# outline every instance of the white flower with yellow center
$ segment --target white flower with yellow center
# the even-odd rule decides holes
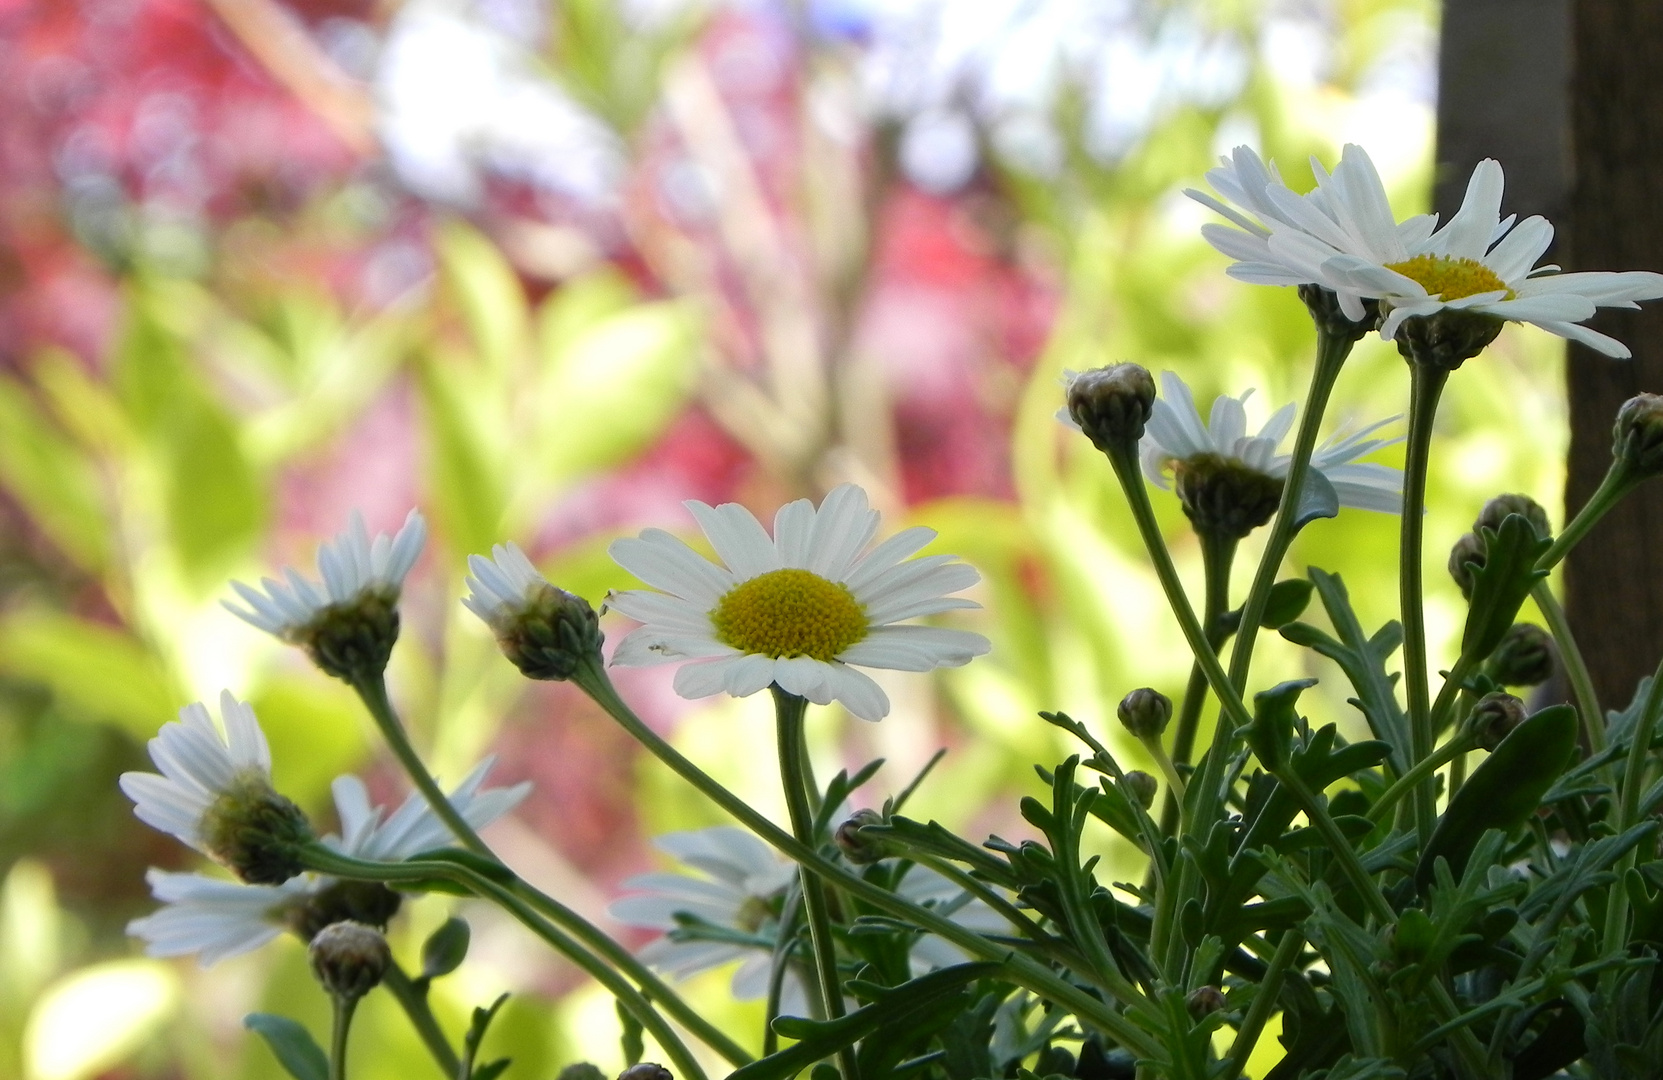
[[[1644,271],[1559,273],[1557,265],[1534,266],[1553,239],[1553,226],[1539,215],[1516,223],[1516,216],[1499,217],[1505,179],[1500,164],[1487,158],[1474,169],[1459,212],[1423,243],[1372,255],[1336,247],[1322,263],[1323,283],[1379,299],[1385,316],[1380,331],[1383,338],[1393,339],[1405,319],[1432,315],[1444,310],[1461,310],[1502,320],[1528,323],[1616,358],[1632,355],[1623,343],[1579,324],[1593,315],[1598,307],[1638,307],[1636,301],[1663,297],[1663,275]]]
[[[618,563],[659,592],[637,590],[609,593],[607,604],[644,624],[621,640],[611,662],[632,667],[690,659],[676,674],[674,688],[683,697],[700,698],[723,692],[743,697],[774,685],[821,705],[836,699],[858,718],[876,721],[888,713],[889,701],[880,687],[855,666],[914,671],[961,665],[990,649],[985,637],[964,631],[898,623],[916,617],[980,605],[951,594],[980,580],[975,569],[946,555],[909,559],[935,536],[934,529],[911,527],[867,550],[880,522],[863,489],[847,483],[830,492],[817,511],[807,499],[789,503],[776,514],[772,539],[753,515],[737,504],[686,503],[722,562],[712,564],[670,533],[655,529],[613,543],[609,551]]]
[[[1380,260],[1399,258],[1428,239],[1436,224],[1436,215],[1417,215],[1397,223],[1376,168],[1363,148],[1348,143],[1332,175],[1313,157],[1311,164],[1318,185],[1304,196],[1295,193],[1283,182],[1273,163],[1265,163],[1251,148],[1240,146],[1205,178],[1224,200],[1191,188],[1184,194],[1226,217],[1237,229],[1215,224],[1202,225],[1202,234],[1215,249],[1236,260],[1226,273],[1248,283],[1275,285],[1319,284],[1336,292],[1345,316],[1355,321],[1364,319],[1363,299],[1373,296],[1365,289],[1334,280],[1323,268],[1324,261],[1339,253]]]
[[[1228,488],[1238,505],[1244,499],[1256,506],[1232,506],[1256,527],[1274,513],[1292,458],[1275,450],[1293,427],[1296,409],[1291,402],[1275,412],[1256,435],[1247,435],[1245,403],[1254,391],[1250,390],[1238,397],[1221,395],[1214,400],[1208,421],[1203,421],[1188,385],[1172,371],[1161,373],[1162,395],[1156,399],[1139,450],[1145,475],[1163,490],[1176,487],[1193,519],[1192,501],[1209,510],[1221,500],[1197,489],[1229,471]],[[1368,438],[1374,431],[1398,419],[1394,416],[1351,433],[1335,435],[1315,449],[1310,464],[1332,484],[1341,505],[1397,514],[1402,504],[1402,472],[1395,468],[1356,460],[1402,439]],[[1263,485],[1243,484],[1243,478],[1262,477]]]

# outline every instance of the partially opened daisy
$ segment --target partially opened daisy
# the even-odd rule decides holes
[[[1401,258],[1427,240],[1436,225],[1436,215],[1419,215],[1397,222],[1374,164],[1362,147],[1347,144],[1332,175],[1313,157],[1311,164],[1318,186],[1304,195],[1294,193],[1281,178],[1273,163],[1264,163],[1252,149],[1241,145],[1205,178],[1224,200],[1191,188],[1184,194],[1225,216],[1237,229],[1215,224],[1202,225],[1203,237],[1222,253],[1236,260],[1226,272],[1241,281],[1273,285],[1320,285],[1335,292],[1345,317],[1358,322],[1366,317],[1364,299],[1374,295],[1368,289],[1337,280],[1323,270],[1323,263],[1339,252],[1377,261]]]
[[[1274,413],[1256,435],[1247,435],[1245,404],[1253,390],[1236,397],[1221,394],[1212,405],[1209,421],[1203,422],[1188,385],[1169,370],[1161,374],[1162,394],[1155,402],[1139,451],[1145,474],[1157,486],[1176,489],[1187,515],[1200,531],[1217,530],[1239,538],[1270,519],[1277,509],[1292,458],[1275,450],[1294,425],[1295,407],[1291,402]],[[1402,472],[1395,468],[1356,460],[1399,440],[1368,437],[1396,417],[1377,422],[1353,433],[1334,436],[1315,450],[1310,465],[1332,484],[1341,505],[1397,513],[1402,505]]]
[[[174,873],[152,868],[146,876],[154,897],[164,904],[156,912],[128,923],[127,933],[145,940],[147,955],[165,957],[198,954],[200,965],[206,968],[225,958],[248,952],[265,945],[289,927],[293,911],[304,905],[318,888],[318,879],[310,875],[298,875],[279,885],[249,885],[194,873]]]
[[[420,793],[412,793],[388,816],[384,807],[371,805],[365,784],[355,775],[342,775],[333,782],[331,787],[341,826],[341,837],[326,836],[322,842],[348,856],[369,861],[396,862],[458,841]],[[448,794],[448,800],[467,824],[478,831],[507,814],[528,795],[532,787],[528,780],[503,789],[481,787],[496,758],[486,757]]]
[[[600,658],[601,637],[596,614],[588,602],[549,583],[516,544],[494,545],[491,558],[470,554],[468,561],[471,572],[464,580],[471,593],[461,602],[491,629],[502,651],[527,677],[542,680],[567,680],[585,663]]]
[[[296,849],[313,837],[302,811],[272,788],[270,748],[251,706],[225,691],[221,697],[222,733],[204,705],[196,702],[181,709],[178,721],[165,724],[149,744],[149,754],[161,773],[127,772],[118,779],[121,788],[134,802],[137,818],[227,865],[245,881],[277,886],[300,871]]]
[[[627,667],[690,660],[675,676],[675,690],[684,697],[697,698],[724,692],[743,697],[773,685],[822,705],[836,699],[857,717],[876,721],[888,713],[889,701],[880,687],[857,667],[920,671],[963,664],[989,650],[985,637],[965,631],[899,623],[903,620],[979,604],[951,594],[980,580],[976,570],[948,555],[909,559],[936,535],[930,528],[911,527],[868,549],[880,522],[863,489],[846,483],[829,493],[817,511],[807,499],[787,504],[776,514],[772,539],[752,514],[737,504],[686,503],[722,562],[712,564],[670,533],[652,528],[609,548],[617,563],[660,592],[637,590],[609,593],[608,604],[644,624],[621,640],[611,662]]]
[[[317,565],[323,583],[308,580],[291,567],[283,568],[284,581],[262,578],[264,593],[239,581],[231,584],[248,608],[223,600],[223,605],[235,615],[289,643],[301,646],[325,672],[346,679],[380,674],[398,634],[397,604],[404,580],[421,552],[426,536],[425,520],[417,510],[411,510],[395,537],[380,532],[371,540],[361,515],[354,511],[347,530],[318,548]]]
[[[1406,320],[1452,310],[1491,318],[1498,330],[1500,320],[1526,322],[1614,357],[1631,356],[1625,344],[1579,324],[1593,315],[1598,307],[1637,307],[1636,301],[1663,297],[1663,274],[1642,271],[1559,273],[1557,265],[1534,266],[1554,238],[1553,226],[1542,217],[1500,219],[1504,181],[1503,170],[1496,161],[1487,159],[1474,168],[1460,211],[1423,243],[1371,253],[1335,247],[1321,263],[1324,283],[1379,298],[1385,316],[1379,332],[1387,339],[1395,338]]]

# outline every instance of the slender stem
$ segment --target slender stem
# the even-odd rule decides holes
[[[1598,488],[1537,561],[1536,569],[1550,569],[1558,564],[1591,528],[1624,497],[1638,483],[1620,461],[1614,461]]]
[[[1245,602],[1229,668],[1231,684],[1240,692],[1245,688],[1259,624],[1284,557],[1296,533],[1297,509],[1316,445],[1318,432],[1335,382],[1355,342],[1348,336],[1330,334],[1318,324],[1316,360],[1279,507]]]
[[[1203,558],[1204,580],[1203,627],[1216,653],[1226,636],[1219,628],[1219,621],[1228,609],[1229,583],[1238,542],[1236,538],[1218,533],[1206,533],[1200,535]],[[1200,663],[1194,660],[1175,726],[1171,756],[1174,765],[1185,765],[1191,763],[1200,719],[1207,697],[1208,684],[1206,674]],[[1171,835],[1177,827],[1181,797],[1175,787],[1163,802],[1160,825],[1162,835]]]
[[[1410,767],[1432,754],[1434,740],[1430,707],[1424,612],[1422,601],[1422,555],[1428,462],[1437,403],[1449,371],[1432,365],[1411,362],[1411,396],[1400,539],[1400,615],[1404,637],[1403,652],[1410,727]],[[1416,827],[1423,847],[1430,837],[1435,816],[1435,798],[1431,785],[1423,785],[1414,791],[1413,808]]]
[[[1652,734],[1663,706],[1663,663],[1653,677],[1640,713],[1636,719],[1632,742],[1626,758],[1613,834],[1619,836],[1635,823],[1645,772],[1650,756],[1649,750]],[[1622,858],[1616,868],[1616,883],[1609,888],[1606,920],[1604,930],[1604,951],[1608,954],[1620,950],[1627,939],[1627,891],[1621,884],[1624,873],[1637,861],[1632,847]]]
[[[675,1019],[734,1066],[741,1066],[753,1060],[751,1055],[689,1006],[678,994],[624,948],[576,912],[516,877],[511,887],[516,894],[601,955],[645,990],[650,998],[659,1002]],[[401,764],[435,813],[469,849],[502,865],[501,861],[449,801],[413,749],[390,702],[384,680],[379,678],[354,685]]]
[[[454,808],[415,751],[389,699],[384,677],[378,674],[374,677],[354,681],[353,685],[399,762],[434,812],[449,828],[462,844],[471,850],[487,857],[494,857],[485,843]]]
[[[648,727],[620,698],[596,655],[575,671],[572,681],[585,691],[627,731],[660,760],[769,845],[795,861],[812,867],[821,877],[886,914],[900,918],[951,941],[972,956],[1005,965],[1010,980],[1044,998],[1068,1008],[1085,1025],[1109,1035],[1136,1055],[1152,1056],[1159,1051],[1158,1040],[1104,1002],[1022,955],[852,874],[803,845],[697,767]]]
[[[329,1080],[347,1080],[347,1052],[351,1022],[359,999],[332,994],[332,1028],[329,1064]]]
[[[1250,1054],[1257,1044],[1265,1024],[1274,1012],[1282,981],[1304,942],[1302,935],[1294,928],[1283,932],[1247,1013],[1238,1029],[1237,1035],[1232,1043],[1224,1070],[1217,1075],[1222,1080],[1235,1080],[1246,1066]]]
[[[1580,713],[1590,749],[1594,754],[1603,751],[1607,745],[1605,719],[1588,668],[1572,633],[1566,613],[1554,594],[1547,580],[1543,579],[1534,586],[1531,594],[1548,625],[1556,645]]]
[[[457,883],[476,896],[496,904],[598,982],[652,1035],[687,1080],[706,1080],[704,1072],[683,1041],[651,1005],[618,971],[538,914],[531,906],[502,884],[456,862],[432,860],[409,860],[399,863],[383,863],[354,859],[312,842],[302,849],[304,865],[309,869],[345,879],[390,882],[417,882],[441,879]]]
[[[1157,767],[1162,773],[1179,804],[1183,803],[1186,793],[1185,785],[1172,760],[1167,754],[1158,737],[1151,736],[1140,741],[1153,759]]]
[[[775,683],[771,688],[776,707],[777,747],[782,784],[795,839],[806,847],[817,850],[818,842],[814,832],[814,813],[807,788],[803,724],[808,702],[803,697],[789,693]],[[800,866],[801,888],[814,956],[818,988],[823,1014],[827,1019],[838,1020],[844,1015],[842,988],[837,965],[836,946],[827,909],[824,883],[806,866]],[[859,1073],[852,1048],[846,1047],[838,1053],[839,1068],[845,1080],[858,1080]]]
[[[1409,793],[1444,765],[1458,759],[1476,745],[1466,731],[1458,731],[1432,754],[1418,762],[1392,784],[1368,810],[1367,816],[1370,821],[1379,822],[1392,807],[1405,795]]]
[[[397,962],[390,964],[381,982],[404,1010],[412,1025],[447,1080],[455,1080],[461,1063],[438,1024],[425,994],[419,991]]]

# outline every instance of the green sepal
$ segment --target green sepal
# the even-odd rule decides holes
[[[1490,828],[1510,832],[1537,810],[1544,795],[1563,772],[1576,743],[1578,724],[1573,708],[1559,704],[1535,713],[1514,729],[1478,767],[1451,800],[1422,853],[1414,876],[1418,887],[1424,892],[1434,880],[1434,867],[1439,858],[1448,859],[1451,874],[1458,878],[1478,841]]]
[[[307,1029],[297,1021],[280,1015],[261,1013],[251,1013],[244,1017],[244,1027],[260,1035],[266,1042],[281,1065],[294,1080],[328,1080],[329,1072],[328,1059]]]

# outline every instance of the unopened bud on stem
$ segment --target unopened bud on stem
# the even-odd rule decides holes
[[[1124,697],[1117,708],[1117,715],[1123,726],[1135,737],[1141,740],[1158,738],[1164,731],[1172,715],[1172,701],[1157,690],[1145,687],[1133,691]]]
[[[867,865],[876,862],[885,857],[882,842],[862,835],[860,831],[864,826],[883,824],[882,814],[870,809],[859,809],[835,828],[834,842],[847,861],[856,865]]]
[[[1147,811],[1153,806],[1159,787],[1157,779],[1149,773],[1141,770],[1133,770],[1124,774],[1125,786],[1132,797]]]
[[[1493,692],[1486,695],[1474,706],[1468,722],[1478,745],[1488,751],[1494,751],[1503,739],[1526,719],[1526,710],[1523,702],[1515,696],[1502,692]]]
[[[1631,479],[1638,480],[1663,474],[1663,396],[1647,393],[1631,398],[1619,409],[1613,431],[1613,456],[1616,464],[1627,471]]]
[[[333,923],[317,933],[309,947],[309,955],[314,975],[332,997],[346,1004],[354,1003],[379,984],[391,963],[391,954],[385,938],[376,930],[358,923],[348,921]]]
[[[1154,381],[1148,370],[1137,364],[1124,363],[1078,373],[1069,383],[1066,397],[1068,414],[1099,450],[1109,453],[1134,449],[1151,415],[1156,392]]]
[[[1548,681],[1553,674],[1555,653],[1551,635],[1541,627],[1530,623],[1515,623],[1508,631],[1490,658],[1489,665],[1491,676],[1504,686],[1536,686]]]

